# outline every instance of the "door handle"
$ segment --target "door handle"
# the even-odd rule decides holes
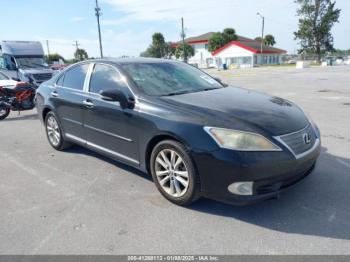
[[[57,91],[52,91],[51,94],[52,97],[58,97],[59,95]]]
[[[94,103],[90,100],[87,99],[83,101],[83,103],[86,107],[90,108],[94,107]]]

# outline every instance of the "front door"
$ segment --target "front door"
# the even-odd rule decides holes
[[[118,102],[112,102],[103,100],[99,94],[101,90],[120,88],[126,93],[130,92],[122,76],[117,69],[113,66],[105,64],[95,64],[90,80],[89,91],[86,95],[84,102],[86,106],[84,113],[84,124],[86,135],[87,145],[93,149],[109,155],[120,160],[136,165],[140,164],[137,147],[137,137],[134,122],[137,112],[131,109],[122,109]]]
[[[52,90],[50,99],[55,109],[63,128],[64,135],[70,139],[73,139],[77,142],[84,140],[83,117],[83,113],[85,109],[82,103],[84,96],[84,88],[85,80],[90,63],[83,64],[77,65],[66,71],[58,80],[55,87]]]

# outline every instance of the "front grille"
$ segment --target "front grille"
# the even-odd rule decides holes
[[[36,82],[41,83],[50,79],[51,79],[52,75],[51,73],[43,73],[39,74],[33,74],[33,76],[36,81]]]
[[[314,146],[316,140],[316,136],[314,131],[312,127],[309,124],[309,126],[297,132],[285,135],[280,136],[280,139],[292,150],[295,155],[297,155],[301,154],[310,149]],[[307,133],[310,139],[310,143],[306,143],[304,137]]]

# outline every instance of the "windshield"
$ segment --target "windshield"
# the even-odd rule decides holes
[[[0,72],[0,80],[8,80],[9,78],[5,75]]]
[[[16,59],[17,63],[20,68],[24,67],[25,68],[40,68],[47,67],[45,62],[43,58],[41,57],[16,57]]]
[[[165,96],[181,94],[204,91],[215,89],[224,87],[220,83],[203,72],[198,69],[183,63],[164,62],[160,63],[132,63],[121,65],[130,76],[140,89],[146,94],[152,96]]]

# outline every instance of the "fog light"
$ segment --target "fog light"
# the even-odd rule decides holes
[[[253,182],[238,182],[231,184],[228,188],[229,192],[234,193],[232,194],[243,195],[253,195]]]

